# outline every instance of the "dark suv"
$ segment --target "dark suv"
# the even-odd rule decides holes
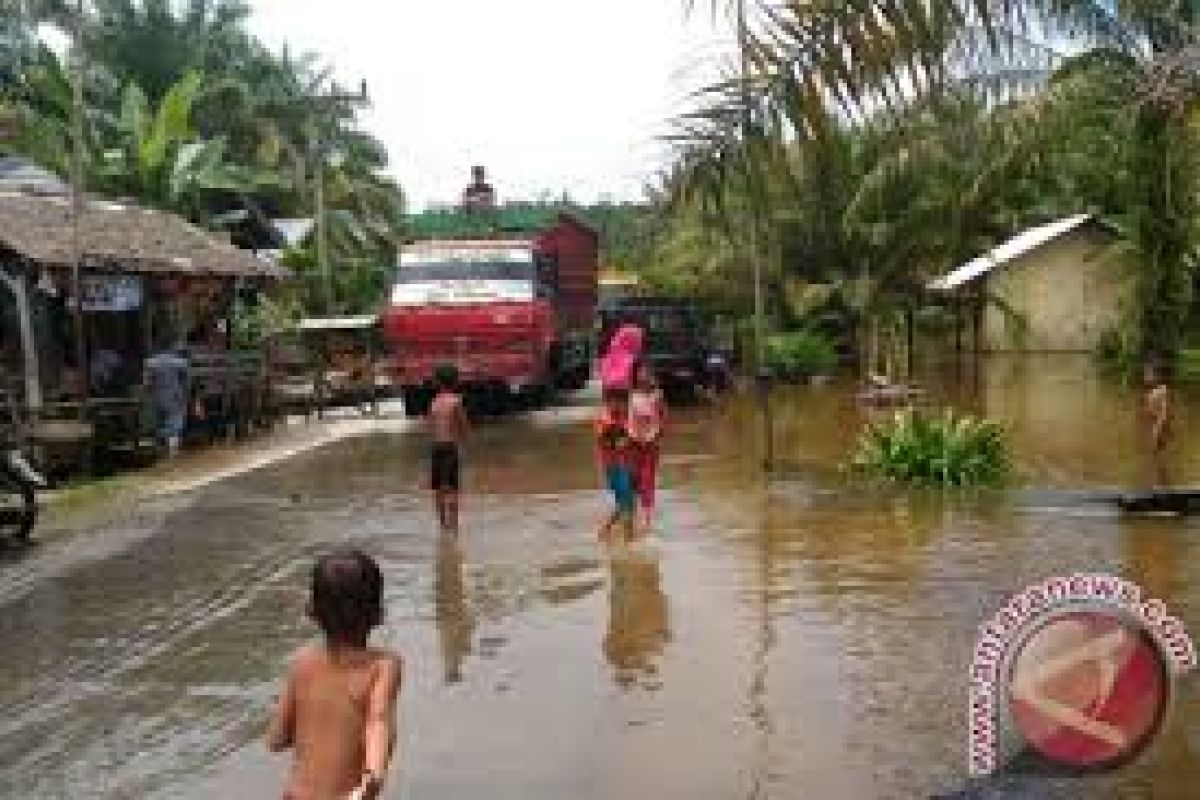
[[[686,301],[669,298],[647,297],[627,297],[608,302],[600,308],[601,333],[600,338],[601,352],[606,351],[609,340],[618,327],[628,323],[638,325],[645,333],[645,356],[653,366],[663,390],[676,397],[690,398],[707,383],[707,366],[708,344],[699,313],[694,305]]]

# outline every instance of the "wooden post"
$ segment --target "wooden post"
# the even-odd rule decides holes
[[[22,271],[11,275],[4,267],[0,266],[0,278],[14,296],[20,333],[24,365],[24,377],[26,404],[35,417],[42,409],[42,398],[37,348],[33,330],[32,317],[28,296],[26,280]]]
[[[369,382],[370,398],[373,416],[378,417],[380,407],[378,382],[376,370],[376,360],[377,354],[376,347],[378,331],[376,327],[372,327],[368,332],[366,349],[367,367],[367,378]]]
[[[905,308],[906,340],[906,381],[911,385],[915,369],[915,322],[913,309],[910,306]]]
[[[963,324],[962,303],[961,294],[956,291],[953,298],[954,306],[954,331],[956,359],[960,361],[963,353]]]
[[[984,312],[983,299],[981,295],[977,293],[972,304],[972,314],[974,346],[974,353],[977,361],[984,349],[983,338]]]
[[[77,366],[80,376],[81,391],[80,420],[86,420],[90,391],[90,372],[88,362],[87,336],[81,277],[83,254],[81,225],[85,208],[84,133],[84,83],[86,76],[85,52],[85,0],[76,0],[72,22],[72,93],[70,175],[71,191],[71,289],[74,300],[73,326]]]

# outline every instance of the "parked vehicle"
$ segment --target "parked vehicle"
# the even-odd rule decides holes
[[[713,397],[725,394],[731,391],[733,387],[733,374],[731,360],[728,354],[717,348],[713,348],[708,351],[706,362],[706,376],[707,386]]]
[[[713,375],[709,362],[710,348],[699,312],[693,304],[680,299],[657,297],[623,297],[606,304],[600,311],[602,348],[606,346],[613,333],[623,324],[632,323],[642,328],[645,333],[644,353],[646,358],[653,366],[659,381],[665,392],[677,398],[691,399],[701,391],[710,389]]]
[[[46,488],[46,480],[29,464],[21,450],[13,448],[0,452],[0,531],[20,541],[28,540],[36,522],[37,512],[36,491]]]
[[[598,275],[598,238],[594,231],[565,213],[540,220],[499,212],[433,212],[439,237],[416,241],[401,250],[390,302],[381,319],[394,381],[400,386],[407,414],[423,415],[432,396],[432,376],[438,363],[454,364],[468,397],[481,397],[494,406],[516,399],[542,401],[559,391],[580,390],[590,377]]]
[[[36,492],[47,487],[46,480],[28,461],[18,445],[19,420],[11,396],[0,387],[5,402],[8,419],[0,418],[0,535],[5,535],[22,542],[28,540],[36,522],[37,514]]]

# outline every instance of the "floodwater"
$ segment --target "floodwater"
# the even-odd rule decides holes
[[[314,634],[303,615],[307,573],[314,555],[348,542],[376,554],[386,574],[387,618],[378,638],[406,657],[399,763],[388,796],[418,800],[911,798],[971,790],[979,797],[1192,798],[1200,785],[1200,698],[1193,680],[1184,679],[1162,737],[1135,763],[1111,775],[1066,779],[1019,772],[976,783],[966,781],[967,676],[975,626],[1020,587],[1056,573],[1105,570],[1137,581],[1194,631],[1200,631],[1200,524],[1172,519],[1127,519],[1064,494],[898,492],[855,485],[838,470],[863,419],[844,385],[781,391],[774,399],[776,448],[785,476],[767,484],[757,471],[757,422],[748,400],[678,412],[665,461],[660,531],[649,546],[607,552],[594,539],[604,500],[595,489],[586,422],[576,413],[487,424],[477,430],[468,456],[470,492],[461,542],[438,539],[420,491],[422,446],[417,436],[393,433],[357,437],[141,510],[77,539],[127,536],[129,546],[68,562],[23,583],[21,556],[0,564],[0,796],[19,798],[275,798],[286,763],[257,743],[289,652]],[[1012,431],[1023,486],[1068,489],[1132,484],[1138,480],[1133,396],[1096,378],[1081,360],[989,360],[980,374],[958,375],[933,391],[1003,421]],[[1181,389],[1173,468],[1179,482],[1200,482],[1200,395]]]

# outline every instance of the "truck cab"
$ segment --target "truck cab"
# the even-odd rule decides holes
[[[383,325],[391,347],[394,379],[401,385],[406,408],[413,415],[424,413],[430,398],[432,376],[438,363],[454,364],[466,392],[491,396],[528,394],[543,390],[555,347],[554,276],[551,262],[528,240],[469,240],[461,241],[426,241],[402,249]]]
[[[599,237],[591,228],[566,212],[517,207],[501,207],[474,211],[430,210],[409,218],[416,239],[401,249],[382,325],[395,384],[399,386],[409,414],[423,414],[432,394],[433,369],[442,362],[457,366],[466,395],[484,410],[501,410],[516,398],[520,405],[550,398],[557,391],[576,391],[585,385],[590,374],[597,296]]]

